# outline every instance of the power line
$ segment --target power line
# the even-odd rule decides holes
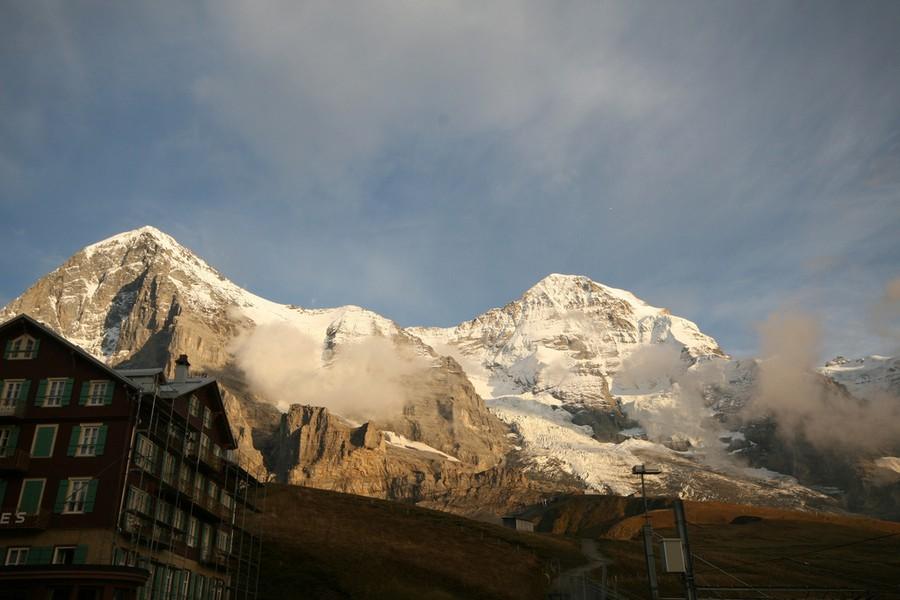
[[[900,535],[900,531],[894,533],[881,535],[845,543],[828,546],[809,551],[791,555],[784,555],[747,563],[742,563],[746,566],[752,566],[780,560],[790,559],[807,556],[835,549],[847,547],[879,540],[894,537]]]

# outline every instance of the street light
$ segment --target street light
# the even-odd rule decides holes
[[[645,475],[658,475],[662,471],[658,468],[647,467],[643,464],[632,466],[632,473],[641,477],[641,488],[645,519],[645,524],[643,528],[644,548],[648,574],[648,581],[651,600],[659,600],[659,595],[655,569],[655,563],[653,554],[652,537],[652,528],[650,520],[645,489]]]

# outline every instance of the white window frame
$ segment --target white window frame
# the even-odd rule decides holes
[[[28,555],[31,547],[23,546],[16,546],[7,548],[3,563],[7,566],[14,566],[26,564]],[[12,558],[15,552],[16,559],[14,562]]]
[[[188,520],[187,535],[187,546],[193,548],[197,547],[197,543],[199,540],[200,523],[197,517],[189,516]]]
[[[86,477],[69,478],[64,501],[62,514],[83,514],[91,481],[94,478]],[[75,497],[75,484],[83,484],[78,491],[80,498]]]
[[[134,459],[136,466],[147,472],[154,472],[156,468],[156,456],[158,452],[158,447],[154,442],[144,435],[140,435],[137,439],[136,447],[136,451]],[[149,449],[149,454],[144,451]]]
[[[177,477],[177,463],[175,455],[170,452],[163,450],[162,467],[160,476],[163,481],[171,485],[177,485],[176,475]]]
[[[203,406],[202,413],[202,425],[203,429],[212,429],[212,413],[211,409],[207,406]]]
[[[7,407],[14,407],[17,405],[22,386],[26,380],[24,379],[8,379],[3,382],[2,392],[0,390],[0,406]],[[12,387],[18,385],[14,400],[9,394]]]
[[[6,457],[8,450],[14,450],[13,448],[9,448],[9,441],[12,436],[12,433],[16,426],[4,426],[0,428],[0,457]]]
[[[103,423],[88,423],[79,425],[79,438],[76,446],[74,455],[77,457],[97,457],[96,450],[99,439],[100,432],[103,426]],[[92,443],[88,444],[86,438],[87,431],[94,431],[95,435]]]
[[[41,493],[38,499],[37,506],[37,513],[32,514],[40,514],[43,498],[47,488],[47,478],[26,478],[22,480],[19,492],[19,496],[16,505],[17,512],[21,512],[21,504],[25,489],[26,482],[33,481],[42,481]]]
[[[85,399],[85,406],[104,406],[108,387],[110,383],[109,380],[90,380],[88,383],[89,386],[87,395]]]
[[[48,378],[46,384],[44,396],[42,400],[41,406],[46,407],[58,407],[62,406],[62,401],[66,386],[68,382],[68,378]],[[54,384],[60,384],[61,389],[59,390],[58,395],[51,395]],[[49,401],[53,399],[53,404]]]
[[[27,334],[24,334],[12,340],[7,358],[7,360],[29,360],[34,358],[34,348],[37,342],[37,339]],[[29,349],[26,342],[31,342],[31,346]],[[25,343],[25,348],[20,344]]]
[[[189,399],[189,416],[196,417],[200,417],[200,413],[199,406],[200,408],[199,398],[194,394],[192,394]]]
[[[77,546],[71,545],[62,545],[56,546],[54,548],[51,564],[55,565],[74,564],[75,554],[77,550]],[[68,563],[62,562],[60,560],[61,551],[69,551],[70,549],[72,552],[72,562]]]
[[[55,446],[58,435],[58,424],[39,424],[35,426],[34,433],[30,450],[30,454],[31,458],[53,458],[55,451]],[[36,443],[38,439],[38,429],[47,429],[52,428],[54,432],[48,457],[46,456],[35,456],[34,452],[35,452]]]

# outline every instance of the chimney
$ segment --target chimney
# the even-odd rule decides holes
[[[175,377],[174,381],[177,383],[182,383],[188,380],[190,363],[186,354],[182,354],[175,362]]]

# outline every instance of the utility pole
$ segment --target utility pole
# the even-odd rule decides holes
[[[685,588],[687,600],[697,600],[696,588],[694,579],[693,562],[688,537],[687,524],[683,501],[679,498],[675,498],[673,505],[676,525],[679,537],[681,541],[684,557],[685,572],[683,574],[683,580]]]
[[[652,527],[649,515],[644,479],[645,475],[656,475],[661,473],[661,469],[647,467],[643,464],[632,467],[632,473],[640,476],[643,505],[644,509],[645,523],[642,529],[645,556],[647,568],[649,590],[651,600],[659,600],[659,593],[656,575],[652,535],[653,537]]]

